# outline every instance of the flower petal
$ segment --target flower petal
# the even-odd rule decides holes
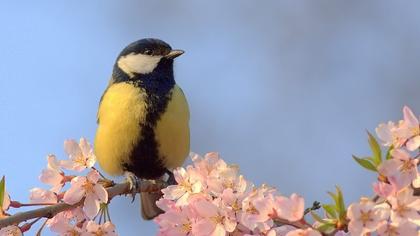
[[[50,154],[50,155],[47,156],[48,165],[47,165],[49,169],[53,169],[59,171],[59,161],[57,160],[55,155]]]
[[[86,139],[82,137],[79,142],[79,147],[84,157],[85,156],[89,156],[92,150],[90,143]]]
[[[100,201],[100,202],[105,203],[109,202],[108,201],[108,193],[105,188],[101,185],[99,184],[95,184],[93,188],[94,188],[94,191],[96,195]]]
[[[404,121],[410,126],[418,126],[419,124],[419,122],[417,118],[412,111],[408,106],[404,106],[403,111],[404,117]]]
[[[95,184],[98,182],[100,176],[98,171],[94,170],[93,170],[89,172],[87,176],[88,181],[89,181]]]
[[[194,207],[198,214],[204,217],[211,217],[217,215],[218,211],[217,209],[219,209],[215,205],[205,200],[200,200],[196,202],[195,201]]]
[[[30,191],[30,203],[57,203],[57,197],[55,193],[51,191],[46,190],[39,188],[32,188]]]
[[[407,149],[411,151],[414,151],[420,147],[420,135],[418,135],[414,137],[409,140],[408,141],[406,144]]]
[[[79,202],[85,195],[85,189],[76,185],[72,185],[72,187],[65,192],[63,199],[64,202],[68,204],[72,205]]]
[[[74,156],[78,156],[82,154],[82,152],[80,148],[78,143],[74,140],[65,140],[64,145],[64,149],[66,153],[70,158]]]
[[[92,194],[88,194],[85,199],[84,203],[83,210],[88,218],[92,219],[98,214],[100,206],[98,199]]]

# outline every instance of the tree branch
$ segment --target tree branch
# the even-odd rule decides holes
[[[79,206],[84,202],[84,197],[81,201],[73,205],[71,205],[64,203],[58,203],[54,205],[41,208],[24,212],[19,212],[6,218],[0,219],[0,228],[6,227],[6,226],[18,224],[24,221],[41,217],[50,218],[61,212],[75,208]],[[160,181],[138,180],[137,183],[138,188],[134,192],[138,193],[143,192],[154,192],[159,191],[164,188],[168,185],[165,181]],[[125,182],[125,183],[116,184],[113,186],[106,189],[108,193],[108,201],[111,201],[112,198],[119,195],[125,195],[133,193],[129,188],[129,183]]]

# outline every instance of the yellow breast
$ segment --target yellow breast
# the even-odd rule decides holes
[[[127,164],[131,163],[130,158],[137,158],[131,155],[136,145],[141,145],[142,132],[141,125],[145,120],[147,111],[146,96],[145,91],[128,83],[116,83],[109,87],[103,97],[98,112],[98,118],[99,122],[95,139],[95,153],[102,169],[109,174],[114,175],[119,175],[123,174],[123,163]],[[181,89],[176,84],[170,93],[171,95],[165,110],[160,116],[154,128],[154,134],[158,150],[158,157],[152,158],[160,158],[166,168],[171,169],[182,165],[190,150],[189,117],[189,111],[186,99]]]
[[[118,83],[110,86],[107,90],[102,99],[98,112],[98,118],[99,122],[95,139],[94,149],[99,163],[102,169],[110,175],[119,175],[123,174],[122,163],[129,163],[129,157],[134,145],[136,144],[141,134],[141,127],[139,124],[145,119],[146,111],[146,106],[145,101],[146,95],[143,90],[128,83]]]
[[[166,109],[158,121],[155,130],[155,135],[158,145],[159,154],[162,158],[165,167],[171,169],[182,165],[189,153],[190,149],[189,115],[189,108],[184,93],[176,84],[171,92],[171,96]]]

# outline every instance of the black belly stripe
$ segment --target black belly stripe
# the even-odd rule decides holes
[[[165,157],[159,155],[159,150],[158,152],[159,145],[156,140],[155,135],[155,130],[156,124],[160,117],[166,109],[168,103],[171,96],[170,92],[162,97],[148,96],[147,101],[148,106],[146,118],[144,123],[140,124],[141,128],[141,136],[137,144],[134,145],[134,148],[130,156],[130,163],[125,165],[126,170],[130,171],[140,178],[153,179],[157,178],[163,175],[166,169],[162,161]]]
[[[159,145],[155,136],[155,129],[157,122],[165,111],[172,95],[171,89],[176,85],[173,76],[172,67],[170,67],[171,71],[164,71],[158,70],[146,75],[137,75],[128,81],[122,81],[120,82],[131,83],[135,86],[145,90],[147,95],[145,101],[147,105],[145,121],[140,124],[141,128],[141,135],[137,143],[133,144],[133,149],[129,157],[130,163],[122,163],[124,169],[133,173],[139,178],[152,179],[158,178],[164,174],[166,170],[163,161],[166,157],[160,156],[159,151]]]

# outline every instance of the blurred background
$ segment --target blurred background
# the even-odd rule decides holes
[[[37,178],[46,163],[46,154],[53,153],[64,160],[63,141],[69,138],[79,139],[82,135],[92,141],[95,133],[98,101],[108,82],[116,56],[128,43],[144,37],[160,38],[187,52],[176,61],[176,79],[188,97],[191,111],[192,151],[203,154],[210,151],[218,151],[227,162],[238,164],[246,178],[258,184],[266,183],[278,188],[281,193],[288,195],[294,192],[304,195],[308,206],[315,200],[323,202],[329,201],[326,192],[333,190],[335,185],[341,185],[348,204],[363,195],[372,195],[371,186],[376,176],[360,168],[351,158],[351,154],[362,156],[369,155],[366,130],[373,131],[380,122],[400,119],[403,105],[409,105],[415,112],[420,113],[420,2],[348,1],[307,0],[297,1],[257,1],[247,0],[225,1],[129,1],[94,0],[88,1],[0,1],[0,175],[6,175],[8,189],[13,199],[27,202],[29,195],[28,189],[37,186],[44,187]],[[155,223],[140,220],[138,200],[131,204],[129,198],[119,197],[111,203],[111,215],[121,236],[153,235],[157,232]]]

